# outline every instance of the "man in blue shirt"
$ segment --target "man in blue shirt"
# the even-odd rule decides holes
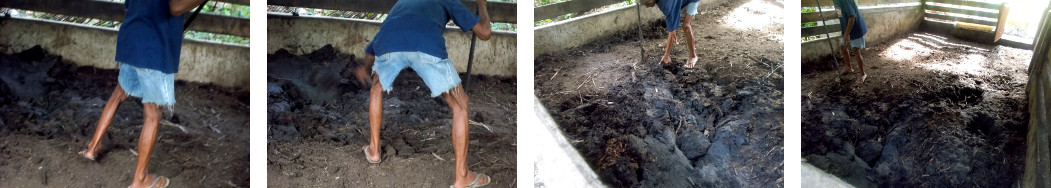
[[[443,96],[452,111],[452,139],[456,165],[454,187],[481,187],[492,181],[487,175],[470,171],[467,166],[468,130],[468,98],[460,83],[458,75],[447,55],[443,33],[447,23],[451,20],[464,32],[472,31],[482,40],[488,40],[491,34],[489,19],[485,6],[486,0],[476,0],[480,13],[480,17],[473,14],[458,0],[403,0],[397,2],[383,22],[379,31],[365,50],[366,54],[365,67],[371,67],[372,73],[372,83],[369,101],[370,144],[362,148],[367,161],[374,163],[381,163],[380,142],[380,131],[382,120],[382,99],[383,91],[391,91],[393,82],[401,70],[410,67],[422,78],[431,92],[431,97]],[[363,75],[365,68],[361,68],[356,71],[359,79],[369,77]]]
[[[867,76],[864,69],[864,62],[861,53],[861,49],[865,48],[865,42],[863,37],[867,32],[867,28],[864,20],[854,0],[835,0],[835,3],[841,14],[840,23],[842,32],[841,39],[841,52],[842,52],[845,65],[844,73],[849,73],[853,72],[850,61],[851,48],[853,50],[853,54],[857,57],[859,69],[861,74],[856,84],[862,85]],[[848,48],[848,43],[850,47]]]
[[[174,75],[178,70],[178,64],[183,36],[183,15],[204,0],[127,0],[124,5],[127,11],[118,33],[116,56],[115,60],[119,62],[119,70],[118,83],[105,106],[98,122],[96,131],[87,148],[78,154],[94,162],[101,145],[101,140],[112,120],[119,105],[130,96],[142,98],[144,122],[138,146],[138,157],[135,173],[129,187],[165,187],[170,184],[170,179],[162,176],[149,175],[147,167],[157,136],[157,128],[162,112],[161,105],[170,108],[174,105]]]
[[[662,11],[666,18],[665,23],[669,34],[665,48],[665,52],[660,62],[669,65],[671,64],[670,51],[671,46],[675,43],[676,34],[675,30],[679,27],[680,21],[683,22],[683,26],[685,31],[689,53],[689,57],[688,61],[685,65],[686,68],[693,68],[699,57],[695,54],[694,41],[691,24],[693,16],[697,14],[697,7],[699,3],[699,0],[647,0],[644,5],[648,7],[652,7],[655,5]],[[685,10],[685,14],[684,19],[681,19],[681,12]]]

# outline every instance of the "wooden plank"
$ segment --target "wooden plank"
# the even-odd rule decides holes
[[[568,14],[585,12],[603,6],[623,2],[626,0],[573,0],[554,4],[551,4],[534,8],[534,21],[556,18],[556,17]]]
[[[996,26],[997,22],[995,21],[981,20],[973,18],[968,18],[951,16],[947,15],[939,14],[926,13],[925,16],[927,17],[939,19],[944,20],[954,21],[961,22],[971,23],[990,26]]]
[[[310,8],[351,11],[356,12],[365,12],[387,14],[397,1],[357,0],[343,0],[339,1],[327,0],[267,0],[268,5]],[[513,23],[517,23],[517,4],[506,2],[487,2],[487,7],[490,18],[493,22]],[[471,12],[476,12],[477,6],[473,0],[461,0]]]
[[[0,7],[6,7],[27,10],[60,14],[66,15],[91,18],[114,21],[123,21],[125,11],[122,3],[91,0],[0,0]]]
[[[213,0],[215,1],[224,2],[234,4],[243,5],[248,6],[250,1],[251,0]]]
[[[801,37],[806,37],[819,35],[823,35],[827,33],[833,33],[842,32],[841,27],[839,24],[834,24],[832,25],[821,26],[802,28],[801,31]]]
[[[818,13],[819,12],[803,13],[801,14],[801,18],[802,22],[810,22],[826,20],[837,19],[839,14],[835,11],[824,11],[826,12]]]
[[[239,18],[206,13],[200,13],[190,25],[189,30],[224,34],[247,37],[250,37],[250,22],[248,18]]]
[[[945,12],[949,12],[977,16],[989,18],[998,18],[1000,13],[996,12],[989,12],[972,10],[950,7],[938,6],[930,5],[926,5],[925,8],[927,10],[940,11]]]
[[[819,0],[803,0],[799,3],[801,3],[801,7],[816,7],[818,6],[818,2]],[[820,4],[821,6],[825,7],[830,6],[834,6],[834,4],[833,0],[820,0]]]
[[[113,21],[123,21],[125,12],[123,4],[114,2],[91,0],[4,0],[0,2],[0,7],[7,7],[19,9],[52,13],[73,16]],[[248,37],[250,28],[249,25],[249,19],[203,13],[202,12],[190,27],[191,30]]]
[[[963,0],[928,0],[927,2],[943,3],[948,4],[959,5],[973,7],[989,9],[998,10],[1000,5],[1001,4],[995,3],[982,2]]]

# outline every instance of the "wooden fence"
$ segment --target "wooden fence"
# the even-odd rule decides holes
[[[573,0],[569,1],[546,5],[534,8],[534,21],[556,18],[556,17],[573,13],[583,13],[600,7],[618,3],[625,2],[625,0]]]
[[[1004,32],[1004,25],[1007,21],[1007,8],[1001,3],[995,3],[966,0],[927,0],[920,3],[924,9],[924,24],[933,25],[939,25],[942,27],[953,27],[958,23],[973,24],[991,29],[986,31],[990,37],[994,37],[993,41],[1000,39]],[[800,3],[804,7],[811,7],[816,8],[816,12],[808,13],[803,13],[800,17],[803,23],[812,22],[818,22],[819,25],[801,27],[800,32],[803,38],[821,36],[821,37],[838,38],[841,32],[839,22],[834,20],[838,19],[839,13],[836,9],[826,8],[833,5],[832,0],[805,0]],[[828,39],[820,39],[806,42],[818,42]],[[819,5],[827,7],[817,11]],[[820,24],[824,21],[824,25]]]
[[[360,12],[377,13],[385,14],[389,12],[397,1],[363,0],[342,0],[338,1],[330,0],[268,0],[267,5],[273,5],[295,7],[312,8]],[[487,7],[490,18],[492,22],[517,23],[517,18],[516,3],[502,2],[488,2]],[[468,0],[461,1],[473,12],[477,9],[474,1]]]
[[[52,13],[80,17],[90,18],[113,21],[123,21],[126,10],[125,10],[122,3],[96,0],[1,0],[0,7],[12,8],[26,10]],[[249,31],[250,27],[248,18],[244,18],[205,13],[200,13],[188,29],[189,30],[232,35],[245,37],[249,37]],[[212,0],[242,5],[248,5],[249,0]]]

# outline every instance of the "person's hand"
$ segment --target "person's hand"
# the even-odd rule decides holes
[[[201,4],[204,0],[171,0],[169,3],[169,10],[171,15],[174,16],[179,16],[191,10]]]
[[[371,54],[366,54],[366,56],[362,63],[361,63],[356,67],[354,68],[354,72],[352,73],[360,83],[364,85],[368,85],[372,83],[371,75],[369,74],[375,60],[375,56]]]
[[[491,29],[490,18],[487,9],[486,4],[486,0],[477,0],[476,2],[478,6],[478,13],[481,18],[477,24],[471,29],[477,37],[482,40],[488,40],[491,35]]]

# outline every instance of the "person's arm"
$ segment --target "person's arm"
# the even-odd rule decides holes
[[[476,2],[478,6],[479,15],[481,19],[471,30],[479,39],[486,40],[490,39],[491,33],[490,20],[489,15],[487,11],[486,4],[486,0],[477,0]]]
[[[844,43],[842,44],[849,44],[850,39],[850,34],[854,24],[856,16],[855,16],[852,15],[847,18],[846,28],[843,32],[841,38],[842,38]]]
[[[370,72],[375,61],[375,56],[373,52],[371,42],[366,48],[365,57],[359,65],[355,67],[352,73],[359,82],[366,85],[372,84],[372,78]]]
[[[172,0],[169,2],[170,8],[170,14],[173,16],[179,16],[191,10],[196,7],[204,1],[205,0]]]

